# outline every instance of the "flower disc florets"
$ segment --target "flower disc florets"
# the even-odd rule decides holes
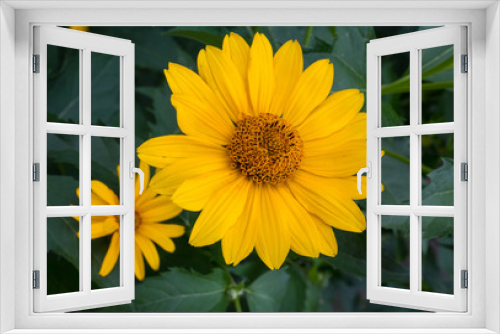
[[[296,170],[300,168],[300,164],[303,154],[303,145],[298,131],[284,119],[269,113],[262,113],[257,116],[247,116],[237,122],[231,141],[226,148],[232,161],[232,167],[236,169],[240,169],[242,174],[251,177],[254,182],[259,183],[269,183],[275,185],[286,181],[293,175]]]

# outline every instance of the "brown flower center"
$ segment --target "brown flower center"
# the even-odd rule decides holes
[[[303,146],[302,141],[297,130],[284,119],[268,113],[262,113],[257,116],[247,116],[237,122],[231,142],[226,148],[229,155],[232,161],[232,167],[236,169],[240,169],[242,174],[251,177],[254,182],[259,183],[265,182],[275,185],[286,181],[293,175],[296,170],[300,168],[300,164],[303,154]]]

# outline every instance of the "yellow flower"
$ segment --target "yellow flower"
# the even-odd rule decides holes
[[[353,200],[366,198],[357,192],[355,173],[366,164],[366,114],[359,112],[364,103],[364,96],[356,89],[343,90],[329,95],[333,84],[333,66],[327,59],[319,60],[303,70],[302,49],[297,41],[288,41],[274,55],[270,43],[263,34],[255,34],[251,48],[238,34],[232,33],[224,38],[222,50],[211,46],[200,51],[198,58],[198,74],[180,65],[171,63],[165,74],[172,93],[172,104],[176,108],[179,127],[185,135],[171,135],[150,139],[138,148],[139,158],[160,169],[151,181],[151,188],[161,194],[171,195],[174,202],[186,210],[202,211],[193,228],[189,241],[194,246],[206,246],[222,240],[222,251],[227,264],[237,265],[255,249],[264,263],[271,269],[280,268],[290,249],[303,256],[318,257],[320,253],[334,257],[339,250],[332,228],[361,233],[366,227],[365,216]]]
[[[162,195],[158,196],[148,185],[150,178],[150,166],[141,161],[140,168],[145,174],[143,195],[139,195],[139,179],[136,175],[135,184],[135,275],[138,280],[143,280],[145,276],[144,256],[152,269],[158,270],[160,263],[159,255],[153,242],[168,252],[175,252],[175,246],[171,238],[181,237],[184,233],[184,226],[172,224],[160,224],[160,222],[170,219],[178,215],[183,210],[171,201],[170,196]],[[110,244],[99,272],[100,276],[107,276],[113,269],[118,259],[120,250],[120,216],[93,216],[91,222],[91,239],[112,235]],[[101,181],[93,180],[91,184],[91,205],[120,205],[119,199],[115,193]],[[79,197],[79,188],[76,193]]]

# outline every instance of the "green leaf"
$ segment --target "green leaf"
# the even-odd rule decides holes
[[[449,88],[453,88],[453,46],[444,46],[430,49],[424,49],[422,52],[423,56],[422,63],[422,79],[433,82],[435,84],[424,83],[422,86],[422,90],[433,90]],[[382,87],[382,95],[409,92],[410,88],[410,77],[409,74],[393,82]]]
[[[79,225],[78,221],[70,217],[63,217],[59,218],[47,218],[47,252],[52,251],[62,256],[77,269],[79,266],[79,240],[77,236],[77,233],[79,229]]]
[[[318,286],[307,280],[306,285],[304,307],[303,311],[306,312],[317,312],[319,309],[320,304],[321,300],[321,288]]]
[[[79,274],[77,269],[63,257],[53,252],[48,252],[47,257],[47,294],[51,295],[54,294],[66,293],[79,291]]]
[[[76,193],[76,189],[80,186],[79,185],[78,181],[73,178],[69,176],[65,176],[47,175],[47,204],[50,206],[54,205],[69,204],[78,205],[79,199]]]
[[[120,124],[120,57],[93,52],[91,54],[91,124],[95,125],[112,126],[118,127]]]
[[[403,122],[401,118],[394,108],[393,108],[391,104],[386,102],[387,101],[383,101],[381,102],[382,110],[382,125],[383,127],[390,126],[399,126],[403,125]]]
[[[211,45],[216,47],[221,48],[224,36],[220,28],[218,27],[175,27],[161,34],[168,36],[185,38],[197,41],[205,45]]]
[[[375,38],[373,27],[336,27],[336,33],[338,37],[332,53],[333,57],[332,62],[334,65],[335,74],[334,85],[334,91],[350,88],[366,89],[366,45],[370,40]]]
[[[218,269],[214,269],[212,273],[207,275],[203,275],[178,268],[174,268],[167,272],[164,272],[155,277],[148,277],[141,283],[136,285],[136,297],[133,302],[138,312],[207,312],[213,309],[219,310],[225,308],[222,300],[227,299],[226,293],[226,289],[228,282],[222,270]]]
[[[115,194],[119,194],[119,180],[117,170],[120,160],[120,141],[114,138],[92,137],[91,143],[92,147],[91,154],[92,161],[91,166],[91,176],[92,180],[98,180],[104,183],[113,190]]]
[[[396,137],[394,138],[386,138],[382,140],[382,149],[386,151],[386,155],[381,158],[382,170],[382,182],[385,188],[385,189],[382,193],[382,203],[386,205],[396,205],[407,204],[409,200],[409,165],[406,163],[392,156],[388,153],[389,151],[405,158],[409,157],[409,137]]]
[[[295,268],[290,267],[285,270],[289,275],[288,284],[286,284],[286,291],[280,305],[279,312],[299,312],[303,311],[304,307],[304,303],[306,298],[306,281],[304,276]]]
[[[80,92],[79,63],[79,51],[74,49],[64,48],[48,45],[47,50],[47,110],[48,114],[47,117],[49,121],[56,121],[77,124],[79,123],[79,96]]]
[[[430,181],[429,185],[422,190],[422,197],[423,205],[449,206],[453,206],[454,194],[454,164],[453,159],[447,158],[442,158],[443,164],[441,167],[428,174]]]
[[[181,133],[177,123],[176,111],[170,102],[171,94],[170,90],[166,85],[159,87],[146,87],[136,88],[137,92],[151,99],[152,103],[152,106],[149,110],[153,115],[156,121],[148,123],[151,132],[143,138],[149,138],[167,135],[170,134],[176,134]]]
[[[280,310],[281,302],[285,295],[290,275],[286,272],[286,268],[282,268],[278,270],[269,271],[253,282],[245,291],[249,309],[252,312],[277,312]]]
[[[166,69],[169,61],[178,62],[182,59],[182,65],[190,67],[195,65],[193,57],[185,52],[173,38],[162,35],[166,30],[171,28],[161,27],[91,27],[91,32],[131,40],[135,46],[135,64],[137,68],[147,69],[155,72],[160,79],[164,78],[162,69]]]

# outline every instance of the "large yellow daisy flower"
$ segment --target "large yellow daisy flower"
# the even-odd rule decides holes
[[[172,92],[172,104],[176,108],[179,127],[185,135],[172,135],[150,139],[138,148],[139,158],[160,169],[151,181],[151,188],[161,194],[171,195],[174,202],[186,210],[202,211],[191,232],[189,243],[195,246],[206,246],[222,240],[223,255],[227,263],[236,265],[251,253],[254,248],[261,259],[271,269],[280,268],[290,249],[303,256],[318,257],[320,253],[334,257],[339,250],[332,228],[356,232],[364,231],[366,227],[365,217],[353,200],[366,197],[357,193],[355,173],[366,164],[366,113],[359,113],[365,98],[357,89],[343,90],[330,95],[333,82],[333,66],[328,59],[319,60],[303,70],[302,50],[298,41],[288,41],[274,54],[268,39],[262,34],[255,34],[251,48],[238,34],[232,33],[225,37],[222,49],[210,46],[200,52],[198,58],[198,74],[180,65],[170,63],[165,75]]]
[[[144,173],[144,189],[143,194],[139,196],[139,176],[135,180],[135,275],[138,280],[143,280],[145,276],[145,267],[143,255],[153,270],[159,270],[160,260],[158,252],[153,242],[168,252],[175,252],[175,245],[171,239],[184,235],[185,230],[184,226],[172,224],[160,224],[160,222],[170,219],[178,215],[183,210],[171,201],[170,197],[165,195],[158,196],[148,185],[150,180],[150,166],[141,161],[140,168]],[[99,272],[100,276],[107,276],[113,269],[118,259],[120,250],[120,216],[93,216],[91,220],[91,239],[112,235],[110,244]],[[101,181],[91,180],[91,205],[120,205],[119,197]],[[79,197],[79,187],[76,193]],[[79,216],[74,218],[78,220]]]

